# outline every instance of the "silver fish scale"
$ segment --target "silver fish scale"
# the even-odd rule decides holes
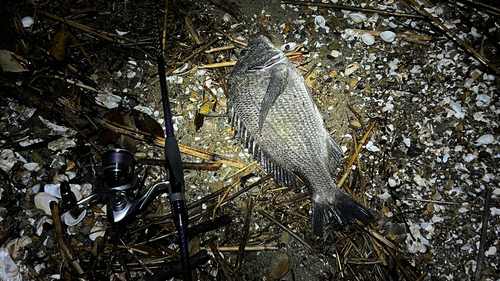
[[[232,111],[232,121],[245,145],[266,171],[273,174],[276,181],[283,185],[299,187],[297,176],[303,181],[310,192],[313,205],[313,232],[317,235],[322,235],[326,224],[332,219],[339,223],[352,222],[356,219],[366,222],[373,218],[370,212],[337,187],[331,176],[342,156],[341,150],[324,127],[322,117],[316,106],[305,81],[289,59],[265,37],[260,36],[250,42],[245,53],[241,55],[228,80],[228,89],[229,105]]]

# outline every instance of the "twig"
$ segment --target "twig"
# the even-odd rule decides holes
[[[419,4],[414,0],[407,0],[410,1],[419,12],[427,17],[433,21],[450,36],[455,39],[455,41],[462,45],[462,47],[466,48],[469,51],[481,62],[489,67],[497,73],[500,74],[500,70],[497,68],[485,58],[472,48],[464,41],[461,39],[453,32],[437,19],[430,14],[430,13],[423,9],[421,9]]]
[[[396,254],[394,250],[390,248],[386,248],[386,250],[392,257],[395,261],[401,271],[402,272],[405,279],[405,280],[410,281],[412,280],[411,276],[406,267],[401,261],[401,260]]]
[[[138,257],[132,249],[128,249],[128,251],[138,262],[143,269],[147,272],[152,275],[154,274],[144,262],[140,259]]]
[[[236,172],[226,177],[225,176],[225,180],[233,177],[242,173],[246,170],[250,168],[251,169],[250,173],[251,172],[255,169],[258,164],[258,162],[256,161],[253,162],[240,169]],[[248,172],[247,174],[249,174]]]
[[[58,206],[56,202],[51,202],[50,205],[51,210],[56,234],[57,241],[60,247],[61,255],[67,257],[75,269],[79,274],[83,274],[84,271],[79,264],[71,248],[69,248],[64,239],[60,218]]]
[[[222,197],[213,209],[213,212],[212,221],[214,221],[216,216],[216,212],[217,208],[221,205],[224,200],[229,193],[231,189],[235,186],[240,183],[240,180],[237,180],[229,186],[226,190],[226,191]]]
[[[354,145],[356,149],[355,153],[356,155],[359,176],[361,188],[361,192],[364,205],[367,206],[367,203],[365,191],[365,186],[363,178],[363,174],[360,160],[359,155],[359,151],[357,148],[358,144],[357,143],[356,133],[354,131],[353,134]]]
[[[204,43],[202,38],[199,36],[197,31],[194,25],[190,19],[189,16],[185,16],[185,19],[186,27],[193,38],[193,39],[197,45]]]
[[[288,228],[286,227],[271,216],[269,214],[262,210],[258,210],[259,214],[260,214],[268,219],[285,231],[287,232],[298,241],[304,245],[310,250],[313,251],[313,248],[306,242],[292,231]]]
[[[275,245],[277,244],[271,244],[273,245],[268,245],[250,246],[246,246],[244,247],[244,251],[261,251],[270,250],[270,251],[279,249],[280,248]],[[219,246],[218,248],[219,252],[234,252],[239,251],[239,246]]]
[[[425,42],[418,39],[407,37],[401,37],[402,40],[412,43],[421,45],[426,46],[430,46],[430,43],[429,42]]]
[[[461,203],[453,202],[440,201],[434,200],[425,199],[413,198],[409,197],[404,199],[409,200],[417,201],[433,203],[440,204],[446,204],[457,205],[461,205]]]
[[[218,32],[228,38],[228,39],[234,43],[236,43],[245,47],[249,44],[248,43],[237,39],[232,37],[226,33],[220,30],[217,30],[217,32]]]
[[[222,203],[233,187],[240,183],[241,179],[240,177],[239,179],[229,186],[221,199],[218,203],[214,208],[213,211],[213,215],[212,220],[215,220],[216,212],[217,209]],[[244,176],[248,175],[254,171],[257,167],[257,165],[254,165]]]
[[[236,61],[232,61],[228,62],[224,62],[208,64],[200,66],[200,68],[217,68],[230,66],[234,66],[236,63]]]
[[[232,281],[231,275],[227,264],[220,254],[216,246],[213,241],[209,243],[210,248],[217,262],[221,268],[224,274],[224,275],[228,281]]]
[[[103,154],[103,152],[93,141],[88,138],[86,134],[77,127],[69,118],[65,117],[66,122],[68,122],[83,138],[89,143],[101,154]]]
[[[221,47],[213,48],[209,50],[205,51],[205,53],[209,53],[222,51],[231,50],[237,48],[232,44],[230,45]]]
[[[347,104],[348,107],[351,111],[356,117],[359,121],[363,130],[364,130],[366,133],[367,129],[362,117],[361,116],[354,107],[349,104]]]
[[[222,166],[222,163],[207,163],[187,162],[182,162],[182,165],[183,169],[192,170],[218,171],[217,170]],[[157,159],[141,159],[139,158],[141,163],[148,165],[159,166],[164,166],[165,162],[165,160]]]
[[[315,64],[308,70],[306,74],[303,75],[304,79],[307,79],[308,77],[314,70],[317,66],[317,63]]]
[[[174,70],[185,63],[190,60],[198,54],[202,52],[210,46],[212,45],[220,39],[216,38],[211,41],[207,43],[201,47],[193,53],[184,59],[178,64],[176,65],[171,69],[166,72],[165,76],[169,76]],[[153,85],[159,82],[160,77],[156,77],[151,83],[151,85]]]
[[[459,0],[460,2],[464,2],[469,3],[475,5],[479,7],[485,11],[498,16],[499,14],[500,16],[500,9],[495,7],[489,6],[485,4],[476,1],[466,0]]]
[[[344,5],[341,5],[325,3],[310,1],[282,1],[282,3],[287,4],[307,6],[315,6],[329,8],[337,9],[341,9],[355,11],[360,11],[365,12],[376,13],[382,15],[389,15],[402,17],[417,18],[425,18],[424,16],[418,15],[386,11],[374,9],[362,8]]]
[[[337,184],[338,186],[342,186],[342,185],[350,172],[350,169],[349,169],[353,164],[356,159],[357,156],[355,152],[354,156],[353,154],[350,159],[346,168],[346,171],[344,175],[341,179]],[[371,132],[376,123],[374,120],[368,129],[361,141],[359,142],[357,151],[359,151]]]
[[[251,217],[251,216],[253,209],[253,202],[252,198],[249,198],[247,202],[247,207],[244,225],[242,234],[240,242],[238,249],[237,262],[236,261],[235,271],[239,270],[243,261],[245,250],[249,232]]]
[[[70,84],[73,84],[81,88],[82,88],[99,93],[103,94],[107,94],[104,91],[96,89],[92,87],[79,82],[68,79],[57,75],[46,75],[42,77],[49,78],[54,78],[62,80]]]
[[[475,281],[480,281],[482,278],[482,272],[484,263],[485,255],[484,255],[486,244],[487,234],[489,223],[488,224],[489,219],[491,199],[493,189],[489,187],[486,187],[485,194],[485,201],[483,209],[483,213],[481,222],[482,224],[480,243],[478,252],[477,257],[475,277]]]

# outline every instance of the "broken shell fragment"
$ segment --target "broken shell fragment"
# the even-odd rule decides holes
[[[10,171],[18,160],[15,156],[13,151],[9,149],[4,149],[6,150],[2,150],[0,154],[0,169],[1,169],[6,172]]]
[[[390,43],[394,41],[395,40],[396,34],[394,32],[390,31],[382,31],[380,35],[381,39],[385,41],[386,42]]]
[[[28,16],[25,17],[21,20],[23,27],[27,28],[31,26],[32,24],[33,26],[34,20],[32,17]]]
[[[69,211],[62,214],[61,217],[62,221],[68,226],[74,226],[76,225],[84,219],[86,215],[86,211],[84,208],[83,211],[75,218]]]
[[[321,16],[316,16],[314,21],[316,28],[316,29],[321,28],[325,28],[326,22],[325,18]]]
[[[91,229],[91,235],[90,233],[89,238],[93,241],[99,237],[103,237],[105,233],[105,229],[101,226],[99,222]]]
[[[40,192],[35,196],[34,200],[35,206],[39,209],[43,210],[46,214],[51,215],[52,215],[50,206],[50,202],[58,202],[57,198],[56,198],[48,193],[44,192]]]
[[[345,74],[347,76],[348,76],[358,69],[360,65],[359,63],[352,63],[354,64],[350,64],[346,67]]]
[[[367,21],[367,19],[366,15],[365,15],[361,13],[350,13],[349,16],[353,21],[357,23],[361,23]]]
[[[2,248],[0,251],[0,279],[3,280],[11,280],[13,281],[22,280],[21,273],[20,275],[19,269],[9,253],[6,248]]]
[[[487,134],[483,135],[476,140],[477,145],[482,145],[491,144],[493,143],[495,139],[493,135],[491,134]]]
[[[367,45],[373,45],[375,41],[374,36],[369,33],[364,33],[361,37],[362,41]]]
[[[46,184],[44,187],[45,192],[57,198],[61,198],[60,184],[59,183],[57,184]],[[71,191],[73,192],[77,201],[81,200],[83,196],[82,195],[79,189],[79,185],[75,184],[70,184]]]

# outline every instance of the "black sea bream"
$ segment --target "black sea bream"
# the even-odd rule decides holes
[[[300,184],[299,178],[304,182],[310,193],[312,205],[312,229],[314,235],[323,236],[328,223],[351,223],[357,220],[367,223],[373,220],[372,214],[364,207],[343,191],[339,189],[331,176],[342,157],[342,151],[324,127],[322,117],[315,104],[305,80],[287,57],[263,35],[253,39],[242,52],[228,79],[228,95],[232,121],[245,145],[266,171],[273,174],[275,180],[282,185],[298,188]]]

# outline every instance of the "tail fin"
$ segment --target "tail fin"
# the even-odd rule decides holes
[[[331,193],[326,196],[317,194],[318,195],[313,194],[311,198],[312,204],[312,230],[314,235],[323,236],[325,233],[326,224],[330,222],[340,224],[353,223],[358,220],[365,224],[374,220],[373,216],[369,210],[359,203],[346,193],[336,188],[331,190]]]

